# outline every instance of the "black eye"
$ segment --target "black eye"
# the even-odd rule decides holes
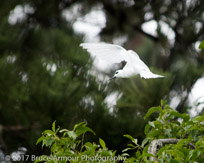
[[[118,72],[114,73],[117,74],[118,74]]]

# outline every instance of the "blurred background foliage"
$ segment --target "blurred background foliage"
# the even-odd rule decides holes
[[[37,0],[0,1],[0,142],[1,148],[5,153],[9,153],[22,146],[27,148],[29,153],[39,154],[42,150],[34,144],[42,131],[48,128],[54,120],[63,128],[71,129],[74,124],[83,121],[87,121],[90,128],[94,130],[98,136],[104,139],[110,149],[117,149],[119,153],[126,146],[127,140],[123,138],[122,134],[129,134],[141,141],[144,137],[143,129],[147,122],[142,118],[150,107],[159,105],[161,99],[165,99],[169,104],[175,96],[178,102],[175,106],[179,112],[188,112],[191,108],[189,104],[189,95],[195,82],[202,77],[204,69],[204,59],[203,50],[196,50],[195,45],[204,39],[204,29],[203,25],[204,19],[204,6],[200,0],[180,0],[176,1],[166,0],[155,1],[151,0],[140,1],[136,0],[55,0],[47,1]],[[99,79],[91,72],[92,60],[86,52],[78,46],[83,40],[83,36],[74,32],[73,25],[77,19],[91,12],[94,9],[104,11],[106,22],[99,35],[101,41],[112,42],[123,37],[127,38],[121,43],[124,47],[137,51],[144,62],[156,73],[166,75],[166,79],[153,79],[145,80],[138,77],[133,79],[119,79],[109,83]],[[157,23],[156,36],[143,31],[142,24],[153,20]],[[173,42],[162,30],[162,24],[166,24],[174,33]],[[106,99],[116,93],[116,105],[110,106]],[[65,19],[64,13],[68,14],[69,19]],[[75,8],[77,12],[73,12]]]

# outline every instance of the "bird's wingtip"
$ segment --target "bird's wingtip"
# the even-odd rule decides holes
[[[164,77],[165,78],[167,76],[159,75],[158,74],[158,78],[163,78]]]
[[[140,73],[140,77],[145,79],[156,78],[162,78],[167,76],[165,76],[152,73],[150,73],[144,72],[146,73],[142,72],[144,73]]]

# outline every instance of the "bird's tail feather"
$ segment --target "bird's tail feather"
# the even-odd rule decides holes
[[[151,78],[155,78],[166,77],[161,75],[160,75],[152,73],[153,72],[147,71],[143,71],[140,73],[140,77],[143,78],[147,79]]]

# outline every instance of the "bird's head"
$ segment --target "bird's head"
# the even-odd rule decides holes
[[[117,70],[114,75],[110,80],[114,79],[118,77],[120,77],[121,73],[121,70]]]

